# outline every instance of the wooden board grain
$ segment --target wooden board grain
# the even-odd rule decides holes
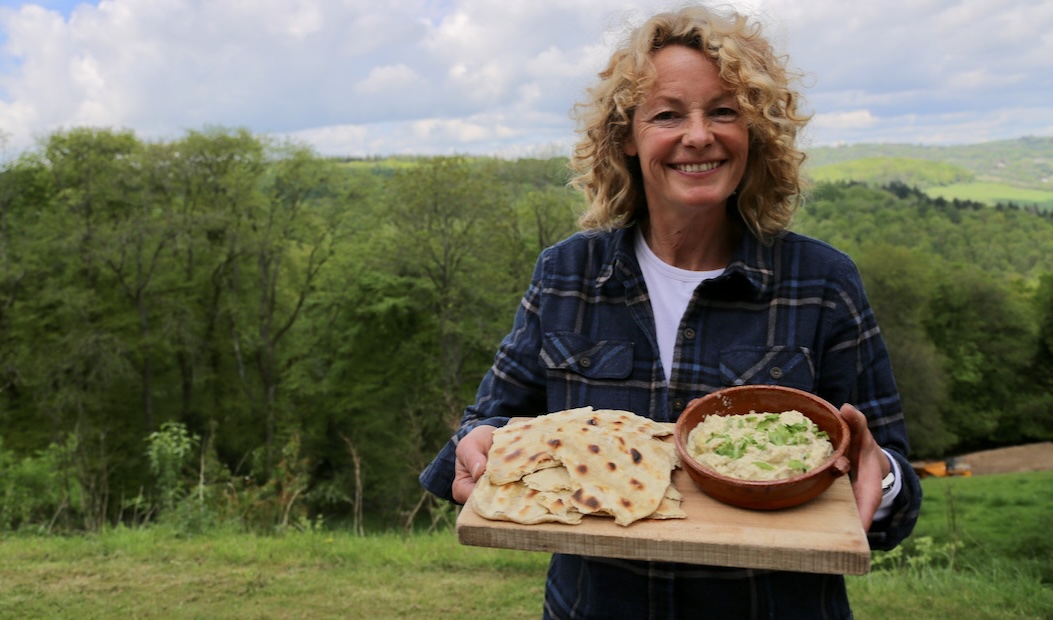
[[[681,469],[673,471],[673,482],[684,496],[682,506],[687,515],[686,519],[655,520],[645,519],[626,526],[617,525],[611,518],[587,516],[577,525],[554,523],[527,525],[483,519],[467,506],[460,511],[456,525],[458,540],[464,545],[643,560],[668,561],[734,567],[854,575],[866,574],[870,567],[870,551],[848,479],[840,478],[824,493],[804,505],[776,511],[755,511],[730,506],[706,496]]]

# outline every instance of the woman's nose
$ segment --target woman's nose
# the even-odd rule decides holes
[[[701,114],[694,114],[689,117],[685,127],[683,141],[685,145],[698,147],[703,146],[711,142],[713,137],[710,128],[708,120]]]

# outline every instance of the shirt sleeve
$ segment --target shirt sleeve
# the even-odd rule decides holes
[[[882,500],[873,518],[875,520],[881,520],[889,516],[895,499],[903,488],[901,468],[898,461],[886,451],[883,451],[890,462],[891,471],[894,479],[893,485],[888,492],[883,494]]]
[[[890,456],[898,474],[900,489],[898,493],[889,493],[890,498],[883,498],[882,507],[875,516],[873,523],[867,534],[869,543],[872,549],[881,550],[889,550],[901,543],[913,530],[919,516],[922,492],[919,478],[903,454],[886,450],[886,454]],[[889,505],[885,508],[885,502],[890,499]]]
[[[907,459],[909,447],[904,415],[888,352],[865,292],[861,278],[854,264],[846,258],[837,270],[839,315],[832,319],[833,329],[821,374],[826,398],[838,406],[844,403],[852,403],[867,417],[868,426],[876,441],[889,456],[897,472],[900,489],[874,520],[867,534],[871,548],[881,550],[894,548],[911,533],[918,518],[922,496],[920,481]]]

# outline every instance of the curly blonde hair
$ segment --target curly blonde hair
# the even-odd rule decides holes
[[[632,32],[627,42],[613,54],[598,83],[588,90],[587,100],[575,106],[580,134],[571,158],[572,185],[584,191],[589,205],[578,224],[585,230],[621,228],[633,222],[644,205],[642,178],[638,160],[625,154],[622,148],[631,133],[633,113],[654,83],[653,54],[668,45],[682,45],[698,50],[717,63],[720,76],[734,91],[749,131],[749,150],[746,172],[737,190],[736,203],[743,220],[760,239],[766,240],[789,226],[804,187],[799,171],[806,155],[796,147],[796,136],[811,117],[797,112],[800,95],[790,87],[791,76],[784,57],[777,56],[758,24],[735,12],[721,14],[704,7],[694,6],[656,15]]]

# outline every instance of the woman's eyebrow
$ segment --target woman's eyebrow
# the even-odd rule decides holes
[[[685,98],[676,94],[654,93],[641,103],[640,107],[651,107],[656,105],[671,104],[684,104]],[[731,91],[725,91],[710,97],[705,98],[702,103],[707,107],[712,105],[730,103],[737,103],[738,99],[735,93]]]

